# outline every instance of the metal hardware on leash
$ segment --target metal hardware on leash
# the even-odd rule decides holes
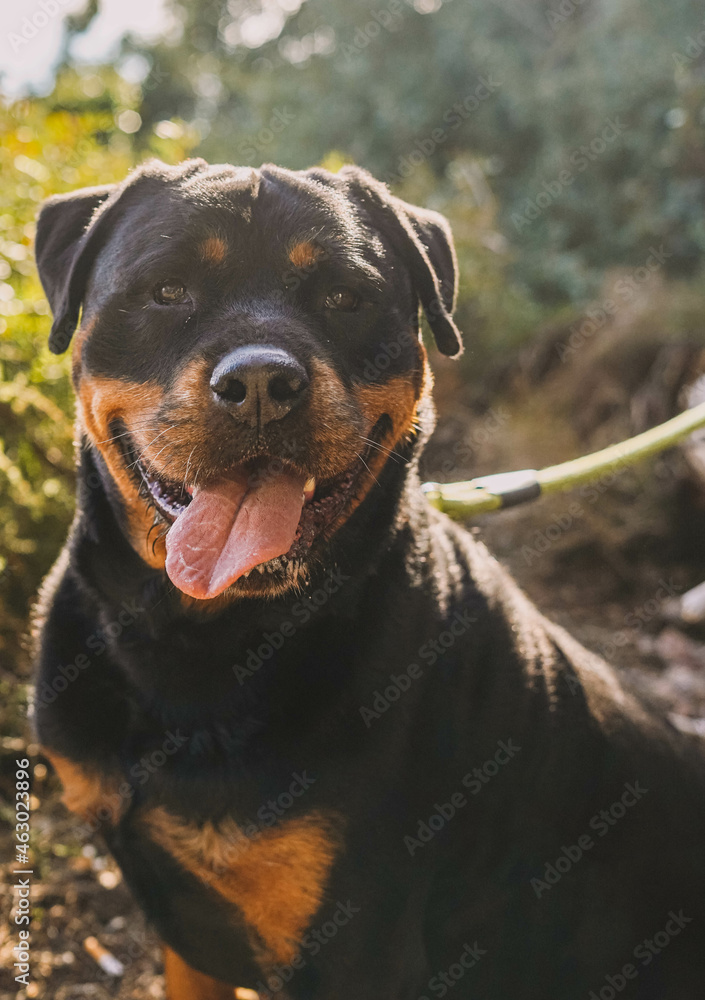
[[[533,500],[541,495],[565,491],[657,454],[705,426],[705,403],[701,403],[666,422],[625,441],[586,456],[538,471],[530,469],[481,477],[470,481],[442,484],[430,482],[423,484],[421,488],[432,505],[451,516],[462,519],[475,514],[519,505]]]

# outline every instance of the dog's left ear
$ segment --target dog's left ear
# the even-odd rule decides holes
[[[113,192],[115,184],[86,188],[68,194],[51,197],[43,204],[37,222],[35,241],[35,255],[40,279],[50,305],[54,319],[49,339],[49,346],[53,353],[59,354],[66,350],[78,320],[82,297],[74,267],[78,256],[77,249],[86,240],[93,216]]]
[[[362,168],[347,165],[338,173],[349,185],[357,201],[364,207],[380,230],[407,264],[418,296],[439,350],[448,357],[458,357],[463,351],[461,335],[452,318],[457,296],[458,272],[452,234],[447,220],[438,213],[411,205],[392,195],[386,186]]]
[[[90,273],[98,254],[123,211],[127,210],[131,199],[147,196],[149,184],[160,186],[182,182],[206,170],[209,166],[203,159],[188,159],[175,167],[156,160],[148,160],[131,172],[123,183],[83,189],[47,199],[42,206],[38,217],[35,241],[35,255],[40,279],[50,305],[54,319],[49,339],[51,352],[58,354],[66,350],[77,325]]]

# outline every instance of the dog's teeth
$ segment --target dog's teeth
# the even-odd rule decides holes
[[[255,567],[254,568],[259,572],[257,573],[262,574],[266,571],[263,564],[260,564]]]
[[[248,578],[251,572],[251,570],[248,570],[248,571],[242,574],[242,576],[244,579]]]
[[[306,501],[312,498],[315,492],[316,484],[316,478],[312,476],[305,481],[304,487],[304,497]]]

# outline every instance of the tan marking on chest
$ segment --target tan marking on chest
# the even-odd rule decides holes
[[[115,776],[88,769],[52,751],[42,748],[42,753],[49,759],[61,782],[63,789],[62,801],[68,810],[80,816],[85,820],[95,820],[108,822],[114,824],[118,821],[129,800],[119,794],[120,779]]]
[[[212,264],[219,264],[224,260],[228,250],[228,246],[225,240],[221,237],[214,235],[209,237],[199,244],[198,249],[198,253],[200,258],[207,263]]]
[[[192,968],[175,952],[165,944],[163,950],[165,981],[167,1000],[232,1000],[237,997],[237,991],[229,985],[204,974]]]
[[[159,807],[146,814],[143,821],[149,835],[186,869],[239,909],[246,923],[257,935],[252,947],[266,960],[287,963],[296,956],[303,935],[322,902],[328,877],[341,841],[332,822],[318,813],[291,820],[248,837],[230,818],[216,826],[209,822],[199,825],[185,821]]]

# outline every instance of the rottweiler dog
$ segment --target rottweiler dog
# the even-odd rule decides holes
[[[149,161],[120,183],[51,198],[40,211],[36,239],[37,266],[54,315],[50,348],[64,352],[76,327],[72,358],[77,404],[78,510],[65,548],[43,589],[38,611],[36,730],[63,784],[66,805],[106,839],[135,895],[163,941],[169,1000],[254,996],[309,1000],[422,1000],[437,997],[494,1000],[701,1000],[705,990],[705,772],[702,742],[679,733],[625,690],[610,668],[541,615],[478,541],[428,505],[419,487],[418,459],[434,422],[429,365],[418,329],[422,307],[440,352],[457,356],[462,346],[453,317],[458,272],[450,229],[441,215],[405,204],[362,169],[290,171],[269,165],[254,169],[193,160],[174,167]]]

